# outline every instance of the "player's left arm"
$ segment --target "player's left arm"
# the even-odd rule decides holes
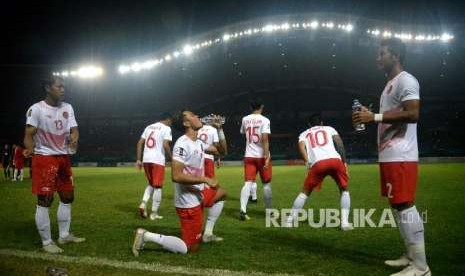
[[[308,159],[305,143],[304,141],[299,141],[298,144],[299,151],[301,156],[304,161],[306,166],[308,165]]]
[[[346,162],[346,154],[343,142],[340,136],[338,135],[333,135],[332,137],[336,151],[338,152],[341,157],[341,159],[345,164]]]
[[[27,158],[31,156],[33,154],[34,146],[34,142],[33,137],[36,133],[37,132],[37,128],[31,125],[26,125],[25,132],[24,140],[23,140],[25,148],[24,152],[23,150],[23,155]]]
[[[172,141],[164,139],[166,140],[163,140],[163,147],[166,154],[168,158],[168,160],[172,160],[172,155],[170,147],[170,142]]]
[[[262,133],[262,143],[264,151],[265,163],[264,167],[267,168],[271,159],[269,147],[269,133]]]
[[[419,118],[420,108],[420,100],[407,100],[402,102],[403,110],[396,113],[392,113],[376,114],[372,112],[365,108],[361,111],[353,113],[352,118],[354,124],[367,123],[378,122],[391,123],[389,124],[398,123],[414,123],[418,122]]]
[[[77,126],[75,127],[70,128],[70,146],[76,148],[78,143],[79,137],[79,131]]]

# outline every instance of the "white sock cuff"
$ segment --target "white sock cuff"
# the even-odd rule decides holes
[[[36,205],[36,208],[40,210],[43,210],[48,212],[49,208],[50,207],[39,206],[41,205]]]
[[[302,193],[299,193],[298,198],[305,200],[309,197],[304,193],[300,192]]]

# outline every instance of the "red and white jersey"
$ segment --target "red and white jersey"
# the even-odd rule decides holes
[[[200,139],[192,140],[187,136],[183,134],[176,142],[173,148],[173,160],[183,163],[185,167],[184,168],[183,173],[194,176],[204,176],[204,158],[205,156],[204,151],[207,147]],[[205,186],[205,184],[185,185],[173,182],[175,189],[175,194],[174,198],[176,207],[181,208],[191,208],[200,205],[202,200],[201,193]]]
[[[70,133],[70,129],[77,126],[73,108],[69,103],[62,102],[56,107],[48,105],[45,101],[40,101],[29,108],[26,115],[26,124],[37,128],[37,131],[33,138],[35,144],[34,153],[44,155],[59,155],[68,154],[69,139]]]
[[[23,148],[19,146],[18,146],[15,148],[14,155],[13,163],[16,167],[17,162],[23,163],[25,158],[23,154]]]
[[[165,155],[165,151],[163,147],[163,143],[165,140],[172,141],[172,136],[170,127],[160,122],[157,122],[146,127],[143,133],[142,132],[141,138],[145,140],[143,156],[143,163],[152,163],[164,166],[166,160]]]
[[[240,132],[241,134],[245,134],[246,138],[246,142],[245,157],[264,158],[264,151],[262,143],[262,138],[263,134],[271,134],[270,124],[270,120],[264,116],[260,114],[251,114],[243,117]]]
[[[214,144],[219,142],[218,132],[217,129],[209,125],[205,125],[200,129],[198,131],[198,135],[197,137],[204,142],[207,146],[207,148]],[[208,159],[214,160],[214,156],[210,154],[205,154],[205,158]]]
[[[385,123],[378,123],[378,140],[379,162],[391,162],[414,161],[418,161],[417,131],[417,123],[397,123],[393,124]],[[380,98],[380,113],[386,114],[393,113],[397,113],[403,110],[402,102],[410,100],[420,100],[419,84],[415,77],[408,73],[403,71],[387,83]]]
[[[317,162],[321,160],[336,158],[341,159],[340,154],[336,150],[332,137],[339,134],[335,129],[329,126],[315,126],[306,130],[299,135],[299,142],[304,142],[305,144],[309,164],[312,166]]]

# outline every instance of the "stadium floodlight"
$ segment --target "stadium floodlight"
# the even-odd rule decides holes
[[[192,54],[193,50],[192,46],[191,46],[188,44],[183,47],[183,52],[185,55],[189,55]]]
[[[326,27],[331,29],[334,28],[334,23],[332,22],[328,22],[326,25]]]
[[[143,64],[142,62],[141,69],[151,69],[156,65],[156,61],[152,60],[147,60],[149,61],[145,61]]]
[[[61,76],[66,77],[68,77],[69,73],[68,71],[62,71],[61,74]]]
[[[164,61],[170,61],[172,58],[170,54],[167,54],[164,59],[166,60]]]
[[[353,30],[354,26],[351,24],[347,24],[345,29],[347,32],[351,32]]]
[[[388,31],[384,31],[383,33],[383,37],[388,38],[392,36],[392,33]]]
[[[141,70],[141,66],[140,63],[136,62],[131,65],[131,70],[137,72]]]
[[[281,24],[280,28],[283,30],[288,30],[290,28],[290,24],[288,23],[285,23]]]
[[[102,74],[103,76],[103,69],[100,67],[92,66],[92,65],[90,66],[84,66],[78,69],[77,74],[79,77],[84,78],[93,78],[100,77]]]
[[[74,77],[75,76],[78,74],[76,71],[72,71],[71,70],[70,75]]]
[[[224,34],[223,37],[223,41],[227,41],[231,39],[229,38],[232,37],[228,34]]]
[[[270,24],[266,25],[263,29],[263,31],[267,32],[271,32],[274,31],[274,26]]]
[[[378,36],[380,33],[380,31],[376,29],[372,31],[372,34],[376,36]]]
[[[176,59],[180,54],[180,52],[178,51],[174,51],[173,54],[173,55]]]
[[[421,41],[426,39],[427,38],[423,35],[417,35],[416,37],[415,35],[415,40]]]
[[[118,69],[119,73],[124,74],[130,71],[132,69],[128,66],[124,65],[120,65]]]
[[[319,25],[319,22],[317,21],[313,21],[310,23],[310,27],[313,29],[317,29]]]
[[[446,42],[454,38],[453,36],[447,33],[443,33],[440,38],[440,40]]]

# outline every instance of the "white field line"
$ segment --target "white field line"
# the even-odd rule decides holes
[[[216,275],[235,276],[244,275],[263,276],[267,275],[280,276],[285,276],[291,274],[283,274],[277,273],[269,274],[257,271],[235,271],[220,269],[204,268],[206,269],[178,266],[165,265],[160,263],[143,263],[135,261],[129,261],[129,262],[106,259],[107,258],[85,257],[77,257],[62,255],[56,255],[44,253],[36,251],[27,251],[11,249],[0,249],[0,255],[43,260],[51,261],[55,261],[76,264],[82,264],[96,266],[107,266],[117,268],[132,270],[138,270],[177,274],[194,275],[210,275],[214,276]]]

